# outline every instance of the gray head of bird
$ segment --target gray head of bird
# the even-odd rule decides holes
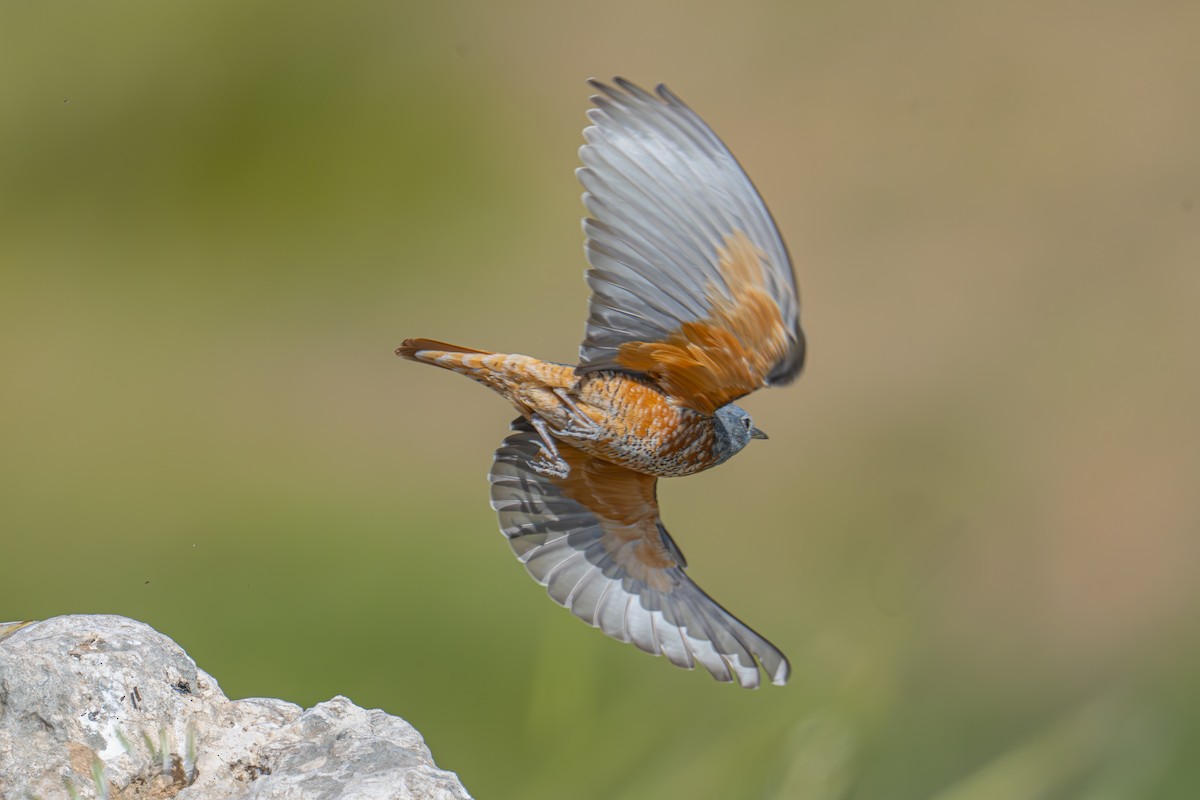
[[[717,409],[714,414],[715,430],[715,451],[719,459],[717,463],[721,463],[734,455],[745,447],[751,439],[768,439],[767,435],[755,427],[748,413],[741,408],[731,403]]]

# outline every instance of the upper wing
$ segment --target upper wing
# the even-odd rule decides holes
[[[561,442],[556,446],[571,468],[566,479],[547,478],[531,470],[528,462],[539,453],[538,435],[520,418],[496,454],[490,476],[493,506],[512,548],[534,578],[547,588],[551,597],[606,634],[655,655],[663,654],[675,665],[690,669],[698,662],[719,681],[737,680],[744,688],[759,686],[759,662],[775,684],[787,682],[790,666],[781,652],[706,595],[685,573],[683,556],[660,522],[655,494],[656,479],[587,455]]]
[[[593,97],[578,176],[585,190],[583,200],[593,218],[584,220],[591,298],[579,370],[618,369],[648,374],[680,402],[706,413],[756,389],[791,381],[801,369],[805,351],[793,271],[785,246],[763,201],[729,150],[692,110],[661,84],[655,96],[618,77],[615,87],[591,81],[601,94]]]

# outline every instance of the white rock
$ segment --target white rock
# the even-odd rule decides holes
[[[201,670],[176,643],[144,624],[124,617],[78,615],[30,623],[0,623],[0,799],[69,797],[72,791],[82,798],[212,800],[335,798],[363,800],[470,800],[455,774],[438,769],[420,734],[405,721],[378,710],[364,710],[340,696],[307,710],[282,700],[257,698],[227,700],[214,679]]]

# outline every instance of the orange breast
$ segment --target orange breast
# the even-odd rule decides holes
[[[716,459],[712,456],[714,437],[712,418],[675,403],[650,382],[624,373],[596,372],[583,376],[573,393],[604,430],[604,436],[594,442],[571,442],[591,454],[643,473],[665,477],[692,474],[712,466]]]

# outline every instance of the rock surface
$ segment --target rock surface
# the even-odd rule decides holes
[[[381,800],[470,800],[455,774],[438,769],[418,732],[405,721],[378,710],[363,710],[342,696],[307,709],[276,699],[227,700],[214,679],[201,670],[176,643],[144,624],[124,617],[79,615],[28,623],[0,623],[0,799],[77,797],[81,798],[219,800],[303,798]]]

